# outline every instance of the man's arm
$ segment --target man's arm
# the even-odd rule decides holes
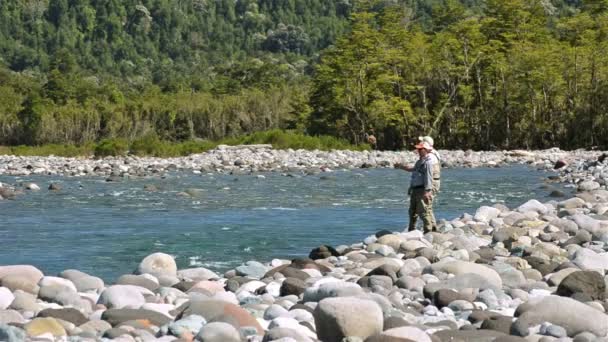
[[[414,169],[414,167],[407,166],[401,163],[395,163],[394,166],[394,168],[404,170],[410,172],[412,172]]]

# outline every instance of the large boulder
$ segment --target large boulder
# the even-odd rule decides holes
[[[149,274],[153,275],[157,277],[164,276],[177,276],[177,266],[174,258],[170,255],[162,253],[154,253],[144,258],[139,265],[136,274]]]
[[[221,277],[218,274],[214,272],[202,267],[192,268],[179,270],[177,273],[178,278],[186,280],[195,281],[205,280],[218,279]]]
[[[25,319],[23,317],[18,311],[12,310],[0,310],[0,324],[21,324],[25,323]],[[1,342],[3,340],[1,339],[0,339]]]
[[[579,267],[584,270],[594,270],[603,273],[608,269],[608,252],[602,253],[597,253],[590,249],[585,248],[581,248],[574,253],[573,258],[573,263]]]
[[[283,282],[280,288],[280,295],[283,296],[294,295],[298,296],[306,291],[307,285],[303,280],[295,278],[286,278]]]
[[[38,285],[38,281],[34,281],[29,277],[18,274],[10,274],[3,277],[0,282],[2,286],[7,288],[12,291],[21,290],[33,294],[38,294],[40,288]]]
[[[27,334],[31,337],[33,337],[49,333],[53,336],[56,337],[66,336],[67,334],[64,328],[56,319],[52,318],[36,318],[23,326]]]
[[[580,333],[588,331],[597,336],[606,336],[608,333],[608,315],[601,311],[588,305],[567,297],[553,296],[543,297],[520,305],[514,314],[518,317],[518,324],[524,323],[530,326],[548,322],[562,327],[566,329],[568,336],[572,337]]]
[[[523,213],[531,212],[535,212],[542,215],[546,214],[549,210],[548,209],[545,205],[538,201],[533,199],[523,204],[517,208],[517,211]]]
[[[191,315],[184,318],[171,323],[170,323],[168,328],[172,335],[176,336],[181,338],[190,335],[195,336],[199,332],[203,325],[207,323],[203,317],[196,315]]]
[[[50,317],[63,320],[72,323],[77,326],[84,324],[88,321],[87,317],[79,311],[73,308],[52,309],[50,308],[41,311],[38,313],[38,317]]]
[[[32,282],[38,283],[43,276],[44,276],[42,272],[35,267],[30,265],[11,265],[7,266],[0,266],[0,281],[6,276],[11,275],[18,275],[23,278],[27,279]]]
[[[0,324],[0,341],[13,342],[19,342],[26,341],[26,332],[23,330],[13,326],[2,324]]]
[[[402,242],[406,241],[405,240],[399,236],[395,234],[387,234],[389,235],[384,235],[379,238],[376,243],[389,246],[389,247],[393,248],[394,251],[398,250]]]
[[[405,326],[386,330],[379,334],[369,338],[365,342],[408,342],[412,341],[421,342],[432,342],[432,339],[422,330],[418,328],[414,327]]]
[[[478,208],[475,214],[474,219],[477,221],[485,222],[487,223],[491,221],[493,219],[499,216],[500,212],[500,210],[496,208],[487,206],[483,206],[479,208]]]
[[[498,331],[488,330],[442,330],[434,333],[433,336],[441,342],[480,342],[519,341],[519,340],[503,340],[500,338],[508,338],[509,336],[504,333]]]
[[[102,304],[111,309],[115,309],[128,308],[137,309],[147,302],[142,292],[143,288],[130,285],[114,285],[105,289],[101,294],[98,300],[98,304]]]
[[[439,271],[449,273],[456,275],[471,274],[475,274],[480,276],[487,280],[489,284],[497,288],[502,288],[502,280],[499,274],[493,269],[485,265],[464,261],[456,260],[454,261],[442,261],[429,266],[434,271]]]
[[[153,280],[149,278],[151,275],[138,275],[126,274],[119,277],[116,281],[116,285],[132,285],[145,288],[151,291],[154,291],[160,287],[159,282],[155,279]]]
[[[327,298],[319,302],[314,312],[315,323],[317,330],[317,334],[319,339],[325,342],[339,342],[346,337],[357,337],[363,340],[371,336],[381,333],[383,326],[383,317],[382,310],[376,302],[349,297],[342,298]]]
[[[241,342],[241,337],[239,331],[235,327],[230,324],[222,322],[213,322],[203,326],[196,337],[198,341],[207,342]]]
[[[250,277],[259,279],[263,278],[268,271],[270,269],[263,264],[259,262],[255,261],[249,261],[244,265],[238,266],[236,269],[237,275]]]
[[[323,283],[317,286],[316,285],[308,288],[304,291],[304,302],[317,302],[323,299],[333,297],[345,297],[361,295],[364,293],[363,289],[357,284],[348,282],[340,281],[333,281],[329,282]]]
[[[601,224],[600,221],[592,217],[582,214],[575,214],[570,217],[572,221],[576,223],[579,229],[583,229],[595,236],[598,236],[601,228]]]
[[[603,301],[606,297],[606,284],[603,277],[598,272],[592,271],[575,271],[566,276],[559,284],[556,294],[560,296],[569,297],[586,301],[598,300]]]
[[[488,289],[497,289],[494,285],[487,281],[487,279],[477,274],[467,273],[468,274],[463,274],[438,282],[431,282],[424,286],[423,292],[425,297],[429,298],[433,298],[435,292],[441,289],[453,289],[460,292],[461,291],[469,289],[478,289],[481,291]]]
[[[186,317],[192,315],[197,315],[201,316],[210,322],[219,318],[226,318],[238,325],[240,327],[252,327],[257,330],[258,334],[263,335],[264,330],[253,316],[247,311],[237,305],[227,302],[219,300],[193,300],[186,305],[185,305],[181,313],[177,318]]]
[[[597,182],[589,180],[588,181],[584,181],[578,184],[578,190],[581,191],[591,191],[599,189],[601,185]]]
[[[105,285],[103,280],[97,277],[92,276],[78,270],[70,269],[60,272],[59,276],[63,278],[68,279],[74,284],[79,292],[93,292],[98,293],[103,290]]]
[[[324,259],[333,256],[340,256],[340,253],[334,248],[330,246],[326,245],[321,246],[313,249],[309,254],[309,258],[313,260]]]
[[[3,310],[8,308],[16,297],[13,294],[8,288],[4,287],[0,287],[0,310]]]
[[[101,318],[105,321],[109,323],[113,326],[116,326],[128,321],[144,320],[150,322],[150,324],[160,327],[171,322],[173,320],[165,315],[155,311],[142,309],[109,309],[104,311]]]
[[[293,329],[281,327],[276,327],[271,329],[264,335],[263,342],[280,341],[287,341],[308,342],[313,342],[313,339],[312,339],[298,331]]]

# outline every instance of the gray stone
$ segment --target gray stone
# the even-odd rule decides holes
[[[450,273],[457,275],[474,274],[484,278],[488,283],[497,288],[502,288],[502,280],[499,274],[493,269],[485,265],[469,262],[457,260],[458,261],[449,261],[436,263],[430,266],[433,271],[438,271]]]
[[[566,276],[559,284],[556,294],[560,296],[572,297],[578,294],[584,295],[587,299],[586,301],[598,300],[603,301],[606,297],[606,283],[603,277],[598,272],[592,271],[575,271]]]
[[[141,320],[148,320],[150,323],[159,327],[163,325],[168,324],[172,319],[162,314],[155,311],[142,309],[109,309],[104,311],[101,319],[109,323],[113,326],[116,326],[120,324],[128,321]]]
[[[263,342],[279,341],[283,340],[284,341],[311,342],[313,342],[313,340],[307,336],[306,336],[298,331],[293,329],[281,327],[276,327],[271,329],[264,335]]]
[[[165,275],[173,276],[177,276],[177,267],[175,261],[173,257],[167,254],[161,253],[154,253],[144,258],[139,265],[137,271],[138,274],[149,274],[153,275],[157,277]]]
[[[608,269],[608,253],[597,253],[590,249],[586,248],[581,248],[574,253],[573,263],[579,267],[584,270],[594,270],[599,271],[603,273]]]
[[[584,181],[578,184],[578,190],[581,191],[591,191],[596,190],[600,188],[600,184],[594,181]]]
[[[115,285],[133,285],[145,288],[151,291],[154,291],[160,287],[158,283],[150,279],[143,275],[132,275],[126,274],[128,275],[123,275],[118,278]]]
[[[537,212],[537,213],[542,215],[547,213],[548,211],[547,207],[538,201],[536,200],[529,200],[529,201],[523,204],[517,208],[517,212],[518,211],[522,213],[531,212]]]
[[[438,339],[442,342],[495,342],[498,338],[508,336],[505,334],[497,331],[489,330],[473,330],[469,331],[461,330],[444,330],[436,332],[432,335]]]
[[[39,312],[38,317],[50,317],[63,320],[71,323],[77,326],[84,324],[88,321],[87,317],[77,310],[73,308],[63,308],[61,309],[46,309]]]
[[[15,298],[11,291],[8,288],[4,287],[0,287],[0,310],[4,310],[4,309],[8,308]]]
[[[0,324],[0,341],[11,342],[19,342],[26,341],[27,336],[25,331],[16,327],[4,324]]]
[[[197,268],[192,268],[180,270],[177,273],[178,278],[188,280],[202,280],[219,279],[220,277],[218,274],[203,267]]]
[[[204,342],[241,342],[241,337],[239,331],[234,327],[228,323],[218,322],[213,322],[203,326],[197,336],[196,335],[197,340]]]
[[[548,322],[565,328],[569,336],[574,336],[579,333],[587,331],[591,332],[598,336],[605,336],[608,332],[608,315],[590,306],[569,298],[556,296],[547,296],[533,302],[530,301],[519,306],[516,311],[516,316],[519,316],[518,321],[524,321],[531,325],[539,324],[544,322]]]
[[[86,322],[78,327],[83,331],[87,332],[92,333],[97,336],[97,335],[101,335],[106,331],[112,328],[111,324],[105,321],[101,320],[94,320]]]
[[[476,212],[474,217],[475,221],[490,222],[490,220],[495,219],[500,214],[500,210],[496,208],[487,206],[483,206],[476,210]]]
[[[18,312],[14,310],[0,310],[0,325],[7,324],[15,324],[13,323],[21,324],[25,323],[25,320],[22,315]]]
[[[424,294],[426,298],[431,298],[435,291],[442,289],[454,289],[458,291],[466,289],[478,289],[482,291],[486,289],[495,289],[496,287],[489,283],[486,278],[476,274],[469,273],[467,274],[462,274],[446,280],[435,283],[431,283],[427,284],[424,288]]]
[[[18,290],[13,293],[15,297],[9,308],[21,311],[25,311],[36,312],[40,311],[41,307],[36,301],[36,297],[33,295],[24,291]]]
[[[141,291],[137,287],[130,285],[114,285],[105,289],[101,294],[98,301],[98,304],[102,304],[109,308],[119,309],[124,308],[128,308],[137,309],[147,302],[146,301]]]
[[[356,284],[352,283],[342,282],[331,282],[325,283],[317,287],[310,287],[305,290],[304,295],[304,302],[317,302],[323,299],[331,297],[344,297],[355,296],[363,294],[364,292],[360,286]]]
[[[280,288],[280,296],[294,295],[298,296],[304,292],[307,288],[307,284],[303,280],[296,278],[286,278],[283,282]]]
[[[191,315],[181,319],[174,322],[170,323],[168,328],[171,333],[175,336],[181,337],[188,333],[194,336],[198,333],[206,322],[205,318],[201,316],[195,315]]]
[[[353,336],[359,337],[365,339],[371,336],[378,334],[382,331],[383,319],[382,311],[379,305],[373,301],[346,297],[344,298],[326,298],[319,302],[314,312],[315,322],[319,339],[325,342],[340,342],[344,337]]]
[[[238,266],[236,269],[237,274],[241,276],[246,276],[254,278],[259,279],[263,278],[266,273],[269,269],[261,263],[254,261],[249,261],[244,265]]]
[[[397,328],[391,329],[386,330],[381,333],[370,338],[365,341],[367,342],[407,342],[411,341],[422,342],[431,342],[432,340],[424,331],[416,327],[401,327]]]
[[[558,338],[566,337],[567,335],[566,329],[557,325],[549,325],[546,330],[547,335],[552,336]]]

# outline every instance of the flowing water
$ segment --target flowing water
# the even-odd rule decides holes
[[[0,264],[32,264],[51,275],[72,267],[112,282],[119,275],[132,272],[143,257],[154,252],[164,252],[175,256],[180,268],[202,266],[221,272],[249,260],[269,261],[273,258],[301,257],[320,244],[340,245],[358,242],[381,229],[402,231],[407,223],[406,189],[409,182],[409,173],[391,169],[371,169],[367,170],[339,171],[306,176],[287,176],[276,173],[233,176],[217,174],[196,175],[181,173],[171,174],[164,178],[131,179],[113,183],[100,178],[36,177],[0,177],[0,182],[12,184],[29,181],[39,184],[43,190],[26,194],[13,201],[0,201]],[[542,186],[548,174],[523,166],[505,168],[449,169],[442,172],[442,190],[435,207],[436,218],[452,219],[465,212],[474,213],[479,206],[497,203],[516,206],[531,198],[546,201],[550,191]],[[51,182],[61,183],[63,190],[51,193],[45,189]],[[143,190],[145,184],[153,184],[159,189],[155,192]],[[187,189],[194,197],[186,197],[179,194]]]

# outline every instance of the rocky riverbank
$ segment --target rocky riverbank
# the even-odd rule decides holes
[[[173,171],[182,171],[198,173],[219,172],[228,172],[239,173],[273,171],[282,172],[317,172],[321,170],[384,167],[391,167],[395,162],[412,163],[418,158],[414,152],[370,151],[359,152],[355,151],[338,151],[274,150],[268,145],[251,145],[247,146],[222,146],[206,153],[179,158],[110,157],[101,159],[85,158],[1,156],[0,157],[0,175],[18,176],[39,175],[90,176],[119,177],[141,177],[162,174]],[[574,151],[568,152],[557,149],[540,151],[508,151],[486,152],[462,151],[440,151],[444,167],[493,167],[516,163],[534,164],[543,167],[551,167],[559,160],[571,161],[583,157],[598,156],[600,152]]]
[[[322,246],[311,251],[308,258],[292,260],[250,261],[221,275],[203,268],[178,269],[171,255],[157,253],[146,257],[132,274],[122,275],[112,284],[105,284],[100,278],[69,269],[56,276],[45,275],[33,266],[0,266],[0,340],[89,341],[108,339],[123,341],[373,341],[608,341],[608,304],[606,291],[608,264],[608,192],[605,188],[608,168],[596,160],[598,154],[543,151],[521,156],[508,155],[493,160],[479,153],[478,158],[486,163],[510,158],[545,168],[560,166],[561,175],[553,180],[573,183],[579,191],[573,198],[545,203],[531,200],[514,209],[499,205],[481,207],[474,213],[441,223],[440,232],[435,233],[379,231],[359,243],[347,246]]]

